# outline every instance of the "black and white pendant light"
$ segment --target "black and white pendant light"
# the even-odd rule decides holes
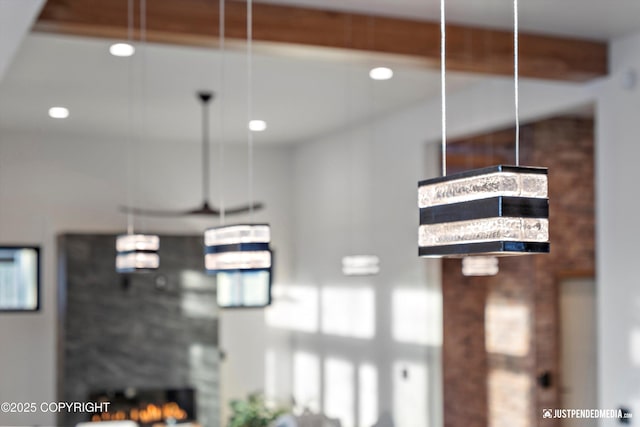
[[[541,168],[506,166],[495,166],[422,181],[419,185],[420,226],[419,231],[419,255],[424,257],[435,256],[456,256],[476,254],[505,254],[543,253],[549,251],[548,198],[547,169]]]
[[[516,131],[516,166],[501,165],[449,175],[446,174],[446,104],[445,27],[444,0],[441,0],[441,36],[442,122],[442,177],[421,181],[418,185],[418,203],[420,214],[419,239],[419,257],[459,257],[477,255],[490,255],[497,256],[549,253],[548,188],[547,168],[519,166],[518,62],[517,0],[514,0],[514,72]]]
[[[345,276],[370,276],[379,274],[380,270],[380,260],[378,256],[374,255],[352,255],[342,257],[342,271]]]
[[[117,253],[116,260],[116,270],[120,273],[146,272],[155,270],[159,268],[160,261],[158,253],[160,242],[160,238],[156,235],[132,234],[117,235],[116,242],[116,249]]]
[[[367,222],[358,216],[359,210],[355,208],[356,195],[358,191],[354,174],[356,169],[352,167],[349,172],[349,217],[351,254],[342,257],[341,262],[342,274],[346,276],[374,276],[379,274],[381,269],[379,256],[369,253],[368,249],[362,252],[356,251],[356,233],[362,234],[369,238],[368,244],[362,245],[371,247],[373,234],[362,227],[357,227]],[[352,101],[351,67],[347,67],[344,91],[346,95],[345,113],[348,120],[353,120],[351,107]],[[383,67],[372,68],[369,74],[372,80],[389,80],[393,74],[391,69]],[[364,164],[371,164],[371,159],[364,159],[361,154],[356,153],[355,141],[351,141],[350,162],[355,165],[359,160]],[[368,130],[367,150],[370,157],[373,150],[374,138],[374,132],[373,123],[369,123]],[[374,96],[372,83],[370,80],[368,93],[369,97],[369,117],[373,117]],[[370,24],[369,39],[370,49],[375,50],[371,36],[374,32],[375,19],[369,16]],[[348,29],[349,39],[352,40],[352,27],[349,21]]]
[[[270,246],[270,228],[268,224],[238,224],[211,228],[205,231],[205,266],[208,273],[217,273],[223,271],[249,271],[270,269],[272,264]]]
[[[150,272],[158,269],[160,264],[159,254],[160,238],[156,235],[135,233],[134,228],[134,212],[129,212],[127,218],[128,225],[126,234],[116,236],[116,271],[121,274]],[[132,141],[133,137],[130,133],[128,145],[127,168],[128,182],[128,195],[130,200],[133,191],[132,178],[133,173],[132,156]],[[140,0],[140,40],[143,45],[146,40],[146,0]],[[128,0],[128,42],[133,45],[134,0]],[[129,94],[129,117],[132,122],[132,94],[130,89]],[[131,62],[128,67],[134,67]]]
[[[252,223],[225,225],[224,202],[221,195],[221,226],[207,229],[204,234],[205,248],[205,268],[207,273],[215,275],[217,288],[217,303],[222,308],[263,307],[271,304],[271,294],[273,255],[270,247],[271,233],[269,224]],[[253,113],[252,36],[252,0],[247,1],[247,56],[248,118],[247,123],[251,122]],[[253,220],[253,131],[247,125],[248,149],[248,172],[249,218]],[[220,40],[221,56],[224,57],[224,8],[225,0],[220,1]],[[220,142],[220,159],[223,154],[223,146]]]

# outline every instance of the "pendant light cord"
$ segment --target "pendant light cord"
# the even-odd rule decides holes
[[[355,174],[355,167],[350,167],[348,173],[348,198],[349,220],[349,246],[348,250],[351,255],[355,254],[356,248],[356,228],[357,222],[355,212]],[[345,130],[353,132],[353,95],[352,75],[354,64],[352,57],[347,56],[345,71],[344,92],[346,99],[344,104],[346,110],[345,119]],[[353,17],[349,14],[346,22],[345,43],[348,49],[353,49]],[[355,164],[357,156],[356,155],[355,138],[351,138],[349,146],[349,164]]]
[[[446,138],[446,48],[445,8],[445,0],[440,0],[440,14],[441,46],[441,92],[442,134],[442,176],[446,176],[447,172],[446,163],[446,153],[447,149]]]
[[[133,206],[133,192],[132,188],[133,174],[133,164],[132,160],[133,150],[132,148],[134,135],[133,126],[134,119],[133,116],[133,84],[134,74],[133,59],[129,57],[128,64],[128,81],[127,85],[128,91],[128,105],[127,109],[128,117],[128,138],[126,152],[127,162],[126,160],[127,200],[127,206]],[[134,42],[133,37],[134,15],[134,0],[128,0],[127,7],[127,39],[129,44],[133,46]],[[127,234],[134,234],[134,217],[133,210],[129,209],[127,213]]]
[[[219,95],[221,108],[220,109],[220,123],[219,127],[220,131],[219,146],[218,144],[219,154],[218,172],[219,176],[219,198],[220,220],[220,225],[225,225],[225,213],[224,192],[225,188],[224,181],[224,157],[225,153],[224,146],[224,108],[223,110],[224,102],[225,74],[225,14],[225,0],[220,0],[219,5],[219,50],[220,54],[219,69],[220,80]]]
[[[253,69],[252,40],[253,36],[252,29],[252,0],[247,0],[247,86],[248,94],[247,98],[248,118],[247,126],[248,132],[248,188],[250,208],[250,222],[253,222],[254,210],[253,204],[254,206],[253,169],[254,151],[253,131],[249,128],[249,124],[252,119],[253,113]]]
[[[519,111],[519,61],[518,18],[518,0],[514,0],[514,8],[513,6],[514,14],[514,96],[515,118],[516,127],[515,134],[515,165],[520,166],[520,134]]]
[[[146,134],[148,114],[147,107],[147,90],[146,86],[147,80],[147,0],[140,0],[140,40],[142,49],[140,55],[141,59],[141,80],[140,84],[141,88],[142,117],[142,134]],[[142,138],[138,136],[135,158],[138,177],[136,181],[138,190],[141,186],[143,180],[141,176],[140,159],[140,146],[142,143]],[[146,228],[146,221],[142,217],[141,224],[142,231],[144,232]],[[140,199],[145,199],[145,197],[141,195]],[[143,190],[140,194],[144,194]]]

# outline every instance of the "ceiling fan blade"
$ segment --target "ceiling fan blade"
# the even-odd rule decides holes
[[[164,217],[177,217],[189,215],[190,211],[181,211],[161,210],[140,208],[125,206],[120,206],[119,209],[121,212],[134,214],[135,215],[145,216]]]
[[[220,211],[218,209],[212,208],[206,203],[204,205],[198,208],[191,210],[187,212],[189,215],[201,215],[218,216],[220,215]]]
[[[259,210],[264,208],[264,204],[260,202],[254,202],[254,203],[243,205],[232,207],[225,210],[225,214],[230,215],[240,214],[249,212],[253,209],[255,211]]]
[[[208,203],[204,203],[203,205],[197,208],[189,210],[183,210],[177,211],[140,208],[125,206],[120,206],[119,209],[121,212],[134,214],[134,215],[158,217],[177,217],[193,215],[212,216],[220,216],[222,212],[218,209],[209,207]],[[255,202],[255,203],[237,206],[225,209],[225,215],[236,215],[250,212],[252,209],[256,211],[264,208],[264,204],[260,202]]]

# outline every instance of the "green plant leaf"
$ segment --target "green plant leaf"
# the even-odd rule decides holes
[[[229,420],[228,427],[266,427],[279,416],[288,412],[288,408],[270,408],[266,405],[264,397],[262,393],[252,393],[248,395],[246,400],[235,399],[230,401],[229,405],[232,412]]]

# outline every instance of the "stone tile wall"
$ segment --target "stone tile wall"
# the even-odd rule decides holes
[[[198,417],[203,426],[217,427],[219,423],[219,383],[218,318],[214,290],[214,280],[204,274],[202,236],[161,236],[161,266],[157,273],[131,275],[127,280],[115,272],[115,235],[87,234],[66,234],[59,237],[58,245],[60,278],[59,284],[61,320],[59,334],[59,398],[65,401],[86,401],[90,393],[107,390],[121,390],[131,387],[142,389],[158,389],[191,387],[197,389],[197,405]],[[68,426],[87,419],[85,414],[60,415],[59,425]]]

